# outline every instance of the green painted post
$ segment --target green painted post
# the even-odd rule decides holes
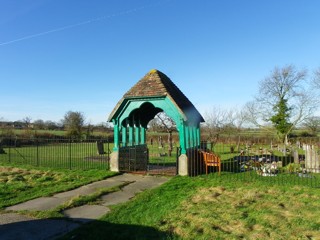
[[[113,150],[116,151],[118,151],[119,145],[119,130],[118,121],[115,119],[113,119],[114,129],[114,146]]]
[[[186,125],[184,126],[185,130],[185,145],[186,149],[189,149],[190,147],[190,136],[189,127]]]
[[[129,135],[128,144],[129,146],[133,146],[133,127],[130,123],[129,126]]]
[[[197,133],[196,129],[197,131],[196,126],[194,126],[192,127],[193,131],[193,147],[196,147],[197,145]]]
[[[140,143],[140,126],[136,121],[135,128],[135,145],[139,145]]]
[[[126,146],[127,142],[126,144],[127,136],[127,128],[122,126],[122,146]]]
[[[185,128],[183,119],[180,120],[179,134],[180,142],[181,154],[186,154],[186,143]]]
[[[141,128],[140,135],[141,133],[140,138],[140,142],[141,144],[145,144],[146,142],[146,138],[145,140],[146,136],[146,130],[142,125]]]
[[[201,140],[200,126],[198,124],[197,129],[197,146],[200,146]]]
[[[140,144],[140,127],[139,126],[135,126],[135,144],[138,145]]]
[[[194,147],[194,136],[193,127],[192,126],[188,126],[189,132],[189,146],[190,148]]]

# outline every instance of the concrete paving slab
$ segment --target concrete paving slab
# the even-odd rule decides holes
[[[5,210],[17,211],[26,210],[38,210],[40,211],[53,209],[58,206],[64,203],[65,199],[61,199],[52,197],[43,197],[35,199],[26,202],[9,207],[8,206]]]
[[[82,196],[91,194],[95,192],[100,188],[110,188],[121,184],[125,182],[130,182],[142,179],[142,176],[138,175],[126,174],[121,175],[117,175],[117,176],[93,183],[68,191],[61,193],[56,194],[51,197],[44,197],[35,199],[19,204],[6,208],[6,210],[16,211],[27,210],[40,210],[38,211],[46,210],[50,210],[77,196]]]
[[[136,178],[136,181],[124,187],[120,191],[105,195],[100,198],[103,203],[102,204],[102,205],[107,206],[119,204],[128,201],[132,198],[138,193],[143,191],[144,190],[153,188],[159,186],[169,180],[168,178],[164,177],[142,176],[138,175],[140,176]]]
[[[95,192],[97,190],[94,188],[85,187],[82,187],[69,191],[61,193],[60,193],[53,195],[53,197],[68,200],[76,196],[82,196],[91,194]]]
[[[157,187],[161,185],[169,180],[169,178],[165,177],[164,177],[145,176],[142,179],[138,180],[132,184],[127,186],[129,187],[127,188],[133,188],[137,190],[142,191],[146,189],[151,189]]]
[[[34,220],[34,218],[27,216],[16,213],[5,213],[0,215],[0,226],[6,224],[8,224],[18,222],[29,221]]]
[[[51,197],[44,197],[32,200],[13,206],[7,208],[6,210],[18,211],[21,210],[48,210],[56,207],[76,196],[83,195],[87,195],[97,191],[100,188],[114,187],[125,182],[131,182],[119,191],[102,196],[100,205],[86,205],[64,211],[64,215],[70,219],[69,221],[64,219],[39,219],[39,220],[13,213],[0,214],[0,240],[23,239],[54,239],[65,234],[70,231],[78,227],[83,223],[97,219],[108,213],[110,210],[107,206],[118,204],[128,201],[141,191],[159,186],[170,179],[166,177],[150,176],[146,176],[134,174],[122,174],[72,190],[62,193],[58,193]]]
[[[109,206],[119,204],[128,201],[135,196],[135,193],[126,191],[120,191],[111,194],[105,195],[101,197],[102,205],[105,206]]]
[[[103,215],[107,214],[110,210],[110,209],[104,206],[98,205],[84,205],[82,206],[77,207],[70,209],[66,210],[62,213],[67,217],[82,222],[86,222],[101,218]]]
[[[144,176],[136,174],[132,174],[124,173],[125,174],[115,176],[114,178],[113,176],[113,180],[122,181],[127,181],[131,182],[132,181],[136,181],[140,179],[144,178]]]
[[[52,197],[70,199],[75,196],[80,196],[92,194],[102,188],[111,188],[120,185],[125,182],[130,182],[140,178],[139,176],[133,176],[126,174],[122,174],[124,175],[119,175],[100,181],[88,184],[88,185],[83,186],[76,189],[61,193],[56,194]]]

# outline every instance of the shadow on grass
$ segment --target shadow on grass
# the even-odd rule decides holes
[[[24,216],[18,217],[13,214],[4,214],[0,216],[2,219],[0,223],[7,221],[8,223],[0,225],[0,240],[17,240],[15,239],[23,240],[58,239],[76,239],[80,240],[84,239],[88,240],[93,239],[171,239],[174,237],[169,233],[160,231],[155,228],[146,226],[122,224],[116,224],[98,220],[92,221],[89,219],[73,219],[72,221],[67,219],[43,219],[31,220]]]
[[[81,240],[94,239],[98,240],[99,239],[113,239],[120,240],[135,239],[139,240],[148,239],[175,239],[171,233],[167,232],[160,231],[153,227],[137,225],[121,224],[110,223],[105,221],[95,221],[90,223],[86,224],[72,232],[71,232],[61,239],[76,239]]]

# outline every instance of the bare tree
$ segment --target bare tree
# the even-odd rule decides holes
[[[309,130],[313,136],[316,136],[317,134],[320,130],[320,117],[318,116],[313,116],[308,118],[307,118],[304,123],[303,126]]]
[[[170,117],[165,114],[165,112],[159,112],[155,117],[156,120],[153,122],[160,124],[157,126],[165,130],[168,134],[168,146],[169,144],[168,151],[168,155],[170,156],[172,155],[173,145],[172,131],[176,130],[176,124]]]
[[[235,119],[234,120],[235,115],[233,111],[234,110],[226,110],[219,107],[213,107],[211,111],[204,114],[205,122],[203,125],[205,136],[206,134],[207,141],[211,141],[211,150],[212,150],[214,146],[220,139],[221,135],[230,132],[231,129],[234,129]]]
[[[287,143],[287,136],[297,125],[302,123],[307,118],[311,116],[317,107],[317,101],[311,89],[305,89],[309,86],[306,78],[307,74],[305,70],[298,71],[293,65],[289,65],[282,68],[275,67],[269,76],[259,83],[259,92],[254,101],[252,101],[246,104],[246,110],[247,120],[256,126],[269,130],[275,131],[279,137],[283,142]]]
[[[23,120],[22,118],[22,122],[26,125],[25,126],[28,130],[31,126],[31,124],[32,118],[27,116],[27,118],[26,116]]]
[[[207,141],[211,141],[211,151],[215,144],[220,140],[222,135],[233,136],[237,136],[237,152],[239,149],[241,138],[241,133],[246,122],[246,114],[242,107],[238,108],[224,109],[217,107],[213,107],[211,111],[205,113],[205,118],[206,122],[203,125],[204,133],[207,137]]]
[[[320,66],[314,73],[313,82],[312,80],[313,85],[316,89],[320,90]]]
[[[232,111],[234,115],[232,119],[233,119],[233,123],[234,129],[237,135],[237,150],[239,151],[241,139],[241,133],[245,124],[247,123],[246,114],[243,107],[242,108],[236,109],[235,109]]]

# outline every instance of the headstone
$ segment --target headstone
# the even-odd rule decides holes
[[[306,170],[310,172],[314,172],[319,173],[320,171],[320,159],[315,148],[311,145],[306,145],[305,148],[306,153],[305,158],[305,166]]]
[[[97,151],[99,155],[102,155],[106,153],[104,150],[104,146],[102,141],[97,141],[97,150],[99,151]]]
[[[296,149],[293,153],[294,162],[295,164],[299,164],[299,154],[297,150]]]
[[[0,154],[5,154],[5,152],[2,146],[1,147],[2,143],[1,145],[2,141],[2,138],[0,141]]]

